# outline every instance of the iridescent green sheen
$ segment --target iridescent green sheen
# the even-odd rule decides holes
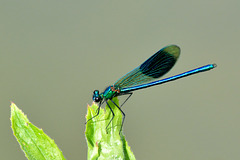
[[[132,90],[133,91],[153,86],[161,84],[168,82],[198,73],[210,70],[216,67],[216,64],[211,64],[200,67],[180,74],[160,80],[152,81],[162,76],[168,72],[175,64],[180,55],[180,48],[175,45],[170,45],[163,48],[156,53],[148,59],[142,64],[119,79],[112,85],[106,88],[104,92],[100,93],[97,89],[93,93],[93,99],[95,102],[99,102],[99,108],[105,101],[112,112],[113,116],[108,125],[108,126],[114,117],[114,113],[108,103],[108,100],[112,101],[120,111],[121,111],[123,115],[123,119],[122,124],[124,121],[125,115],[121,108],[121,107],[129,98],[132,94]],[[125,95],[128,94],[128,97],[121,106],[119,106],[113,102],[111,98],[121,95]],[[98,108],[98,113],[95,117],[100,113]]]

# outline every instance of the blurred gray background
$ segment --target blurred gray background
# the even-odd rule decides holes
[[[25,113],[33,124],[44,130],[58,145],[68,160],[87,159],[87,147],[84,135],[85,125],[84,126],[87,104],[92,104],[92,92],[96,89],[103,91],[105,87],[112,84],[119,78],[139,65],[161,48],[169,44],[178,44],[181,48],[181,55],[176,65],[165,77],[171,76],[210,63],[217,63],[218,67],[213,70],[159,86],[135,92],[129,101],[125,104],[123,109],[126,114],[126,120],[124,126],[124,133],[135,155],[138,160],[152,159],[175,160],[233,160],[240,159],[240,128],[239,67],[240,53],[239,49],[240,25],[240,1],[236,0],[220,1],[209,0],[193,1],[187,0],[159,1],[155,0],[143,1],[38,1],[9,1],[1,0],[0,5],[0,104],[1,141],[0,150],[1,159],[16,160],[22,160],[26,159],[12,133],[10,126],[10,101],[14,101]]]

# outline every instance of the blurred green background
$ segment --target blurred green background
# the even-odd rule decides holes
[[[186,0],[160,1],[156,0],[142,1],[27,1],[9,1],[1,0],[0,5],[0,103],[1,143],[0,147],[1,159],[16,160],[22,160],[26,159],[12,133],[10,126],[10,101],[14,101],[25,113],[33,124],[44,130],[58,145],[68,160],[87,159],[87,147],[84,136],[85,124],[84,126],[87,104],[92,104],[92,92],[96,89],[103,91],[105,87],[112,84],[119,78],[136,67],[161,48],[169,44],[178,44],[181,48],[181,55],[176,65],[165,77],[177,74],[210,63],[217,63],[218,67],[213,70],[159,86],[135,92],[129,101],[124,105],[123,109],[126,114],[126,120],[124,126],[124,133],[135,155],[138,160],[152,159],[175,160],[232,160],[240,159],[240,130],[239,65],[240,55],[239,51],[240,23],[239,19],[240,11],[240,1],[236,0],[220,1],[208,0],[194,1]],[[122,102],[125,97],[121,97]]]

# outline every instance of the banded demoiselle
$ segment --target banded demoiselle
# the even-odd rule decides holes
[[[102,104],[103,104],[105,101],[112,113],[112,117],[108,124],[106,128],[107,129],[113,119],[115,115],[113,111],[108,103],[108,100],[112,101],[112,102],[121,112],[123,116],[122,123],[122,127],[121,125],[120,132],[121,132],[125,117],[125,113],[123,112],[121,108],[126,101],[131,97],[133,91],[153,86],[161,84],[181,78],[194,74],[210,70],[216,67],[216,64],[209,64],[189,71],[167,78],[154,81],[153,80],[157,79],[165,74],[173,67],[177,60],[180,54],[180,48],[176,45],[170,45],[163,48],[153,55],[142,64],[138,67],[134,69],[119,79],[112,85],[106,88],[104,92],[100,93],[98,89],[93,92],[93,101],[99,103],[99,107],[98,107],[96,115],[87,121],[88,122],[92,119],[99,115],[99,111]],[[122,95],[129,95],[120,107],[112,100],[112,98],[118,96]]]

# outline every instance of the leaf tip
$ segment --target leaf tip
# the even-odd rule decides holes
[[[10,101],[10,108],[15,107],[17,105],[12,101]]]

